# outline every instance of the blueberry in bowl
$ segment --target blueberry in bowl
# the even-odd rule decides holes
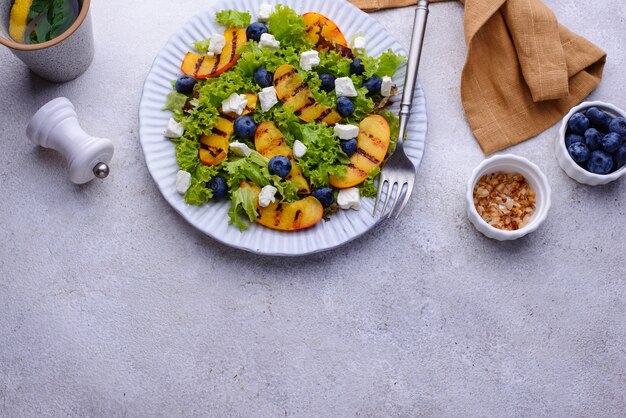
[[[570,117],[568,124],[570,132],[576,134],[583,135],[590,126],[590,122],[588,118],[582,113],[575,113]]]
[[[582,103],[574,108],[563,118],[555,143],[555,153],[559,164],[569,177],[583,184],[594,185],[606,184],[626,175],[626,111],[611,104],[598,101]]]

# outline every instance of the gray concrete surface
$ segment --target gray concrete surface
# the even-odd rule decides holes
[[[276,259],[256,256],[229,249],[196,232],[165,203],[146,170],[137,135],[137,110],[143,81],[154,56],[171,34],[204,5],[200,0],[134,2],[117,0],[93,3],[97,53],[93,65],[82,78],[58,87],[31,76],[7,50],[0,48],[0,142],[0,416],[261,416],[614,417],[626,415],[626,244],[626,180],[596,189],[576,184],[559,169],[550,147],[556,128],[509,150],[537,162],[553,185],[553,210],[541,230],[515,243],[497,243],[477,233],[464,216],[464,186],[472,168],[484,158],[465,121],[459,97],[459,81],[465,50],[462,34],[462,6],[455,4],[433,4],[421,75],[431,115],[428,145],[412,202],[402,219],[384,224],[359,241],[332,252],[296,259]],[[62,94],[74,101],[86,130],[115,140],[116,154],[110,179],[80,187],[69,184],[63,160],[57,154],[29,146],[22,131],[32,113],[46,101]],[[626,13],[622,0],[603,0],[590,7],[573,0],[548,2],[562,22],[605,48],[609,56],[603,85],[591,96],[626,108],[625,52]],[[411,9],[381,12],[375,15],[408,47],[410,28],[404,24]]]

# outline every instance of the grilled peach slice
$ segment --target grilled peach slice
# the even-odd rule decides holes
[[[190,52],[186,54],[181,67],[183,73],[197,79],[204,79],[218,76],[235,65],[239,57],[237,53],[237,49],[247,42],[247,38],[245,29],[229,28],[223,33],[226,40],[226,45],[223,49],[221,54],[211,57],[200,55]]]
[[[330,184],[339,189],[352,187],[361,183],[367,178],[369,172],[380,165],[385,157],[390,144],[390,128],[386,119],[379,115],[368,115],[360,124],[356,152],[351,156],[346,175],[342,177],[330,176]]]
[[[212,130],[211,135],[201,135],[200,142],[199,157],[202,163],[209,166],[217,165],[226,160],[230,143],[234,130],[234,121],[238,115],[231,113],[224,114],[220,112],[221,114],[216,125]],[[242,113],[243,115],[251,113],[255,110],[257,102],[257,95],[253,94],[246,94],[248,104]]]
[[[316,49],[321,50],[336,49],[337,44],[342,47],[348,48],[348,44],[346,41],[345,37],[337,25],[332,20],[321,14],[314,12],[304,13],[303,17],[305,24],[307,36],[314,44]]]
[[[202,135],[200,141],[199,158],[203,164],[210,166],[217,165],[226,160],[230,143],[230,139],[234,131],[234,125],[232,121],[223,117],[219,117],[218,121],[210,135]]]
[[[290,159],[292,163],[292,168],[286,179],[295,183],[298,187],[298,194],[311,194],[310,186],[304,177],[300,168],[294,160],[292,150],[287,144],[283,135],[276,125],[271,121],[260,123],[255,134],[255,147],[258,152],[267,158],[271,158],[275,156],[284,156]]]
[[[324,122],[329,125],[333,125],[341,120],[341,116],[333,109],[324,105],[317,103],[308,86],[303,79],[297,72],[297,69],[293,66],[286,64],[277,68],[274,77],[274,86],[278,97],[284,105],[292,107],[296,115],[305,122]]]
[[[275,202],[264,208],[260,207],[258,209],[259,216],[257,217],[256,222],[271,229],[286,231],[292,231],[299,230],[311,227],[318,223],[322,218],[324,210],[322,204],[315,198],[310,196],[291,203],[283,203]],[[257,195],[261,192],[258,186],[244,182],[240,187],[248,187],[253,189]]]

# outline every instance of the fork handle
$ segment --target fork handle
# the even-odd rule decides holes
[[[429,10],[429,0],[418,0],[414,23],[413,32],[407,66],[406,78],[401,103],[399,115],[400,125],[398,142],[402,143],[404,139],[409,117],[413,102],[414,91],[417,83],[417,78],[425,32]]]

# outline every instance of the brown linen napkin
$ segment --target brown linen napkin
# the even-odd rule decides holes
[[[600,82],[606,58],[606,53],[587,40],[571,32],[559,24],[551,10],[539,0],[466,0],[464,24],[467,55],[461,82],[461,97],[468,121],[483,151],[489,154],[518,143],[537,135],[558,121],[576,104],[583,100]],[[415,0],[352,0],[354,4],[380,7],[416,4]]]

